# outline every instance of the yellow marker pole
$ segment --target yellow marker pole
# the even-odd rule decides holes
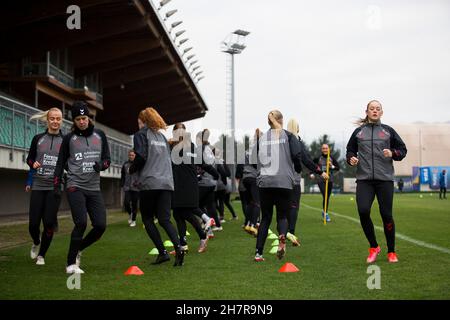
[[[328,206],[328,185],[329,179],[327,179],[325,185],[325,194],[324,211],[323,222],[325,226],[326,224],[326,217]],[[327,159],[326,172],[329,177],[330,157],[330,150],[328,150],[327,157]]]

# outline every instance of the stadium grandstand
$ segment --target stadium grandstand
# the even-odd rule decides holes
[[[132,144],[131,136],[137,129],[137,116],[140,110],[149,106],[154,106],[169,124],[203,117],[208,109],[181,54],[171,37],[157,8],[148,0],[86,0],[75,2],[81,13],[81,29],[69,30],[66,24],[69,15],[66,10],[73,3],[69,1],[35,1],[31,2],[11,1],[5,3],[0,14],[0,32],[2,43],[0,58],[0,199],[1,207],[0,216],[8,216],[26,213],[28,209],[28,195],[23,191],[28,167],[25,162],[29,146],[34,135],[45,130],[45,124],[29,118],[38,111],[56,107],[62,110],[65,118],[63,133],[71,129],[70,108],[75,100],[86,100],[92,112],[96,125],[106,133],[110,144],[112,166],[102,174],[102,189],[107,207],[120,207],[119,188],[120,169]],[[66,211],[68,207],[64,199],[61,209]]]

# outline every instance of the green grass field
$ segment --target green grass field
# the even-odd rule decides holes
[[[418,194],[395,196],[394,215],[397,233],[422,242],[417,243],[397,238],[397,251],[400,261],[397,265],[386,262],[386,246],[383,231],[376,230],[378,239],[383,251],[376,264],[381,269],[381,290],[368,290],[366,283],[369,276],[365,261],[368,246],[360,225],[345,217],[358,218],[355,201],[350,200],[351,194],[332,197],[330,210],[341,215],[331,215],[332,222],[325,226],[321,223],[320,212],[310,207],[320,208],[321,198],[316,195],[303,195],[297,230],[302,243],[301,247],[288,246],[286,256],[281,262],[268,253],[273,240],[267,240],[264,257],[266,262],[255,263],[253,259],[256,240],[242,230],[241,225],[243,221],[239,201],[233,202],[241,220],[225,222],[223,232],[216,232],[216,238],[209,242],[208,251],[203,254],[197,254],[198,238],[190,226],[188,239],[191,251],[185,258],[185,266],[174,268],[171,262],[156,266],[149,264],[156,258],[147,254],[154,246],[140,224],[135,228],[128,227],[125,214],[110,214],[108,229],[102,239],[84,252],[81,267],[87,273],[81,276],[81,290],[69,290],[66,285],[65,264],[71,225],[71,219],[60,220],[60,232],[56,235],[47,255],[45,266],[36,266],[29,256],[30,243],[26,224],[0,227],[1,240],[11,236],[20,244],[15,247],[0,250],[0,299],[450,299],[450,201],[440,201],[435,196],[425,195],[420,199]],[[138,265],[144,272],[144,276],[123,276],[124,271],[131,265]],[[296,273],[279,273],[278,269],[286,262],[291,262],[301,269]],[[382,226],[376,202],[371,215],[376,225]],[[276,233],[275,220],[270,229]],[[428,248],[428,244],[435,245],[438,249]]]

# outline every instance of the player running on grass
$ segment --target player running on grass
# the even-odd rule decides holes
[[[142,219],[148,235],[155,245],[159,253],[153,264],[160,264],[170,260],[170,256],[165,248],[159,231],[154,222],[156,216],[160,225],[166,232],[174,246],[176,254],[174,266],[182,266],[184,259],[184,253],[181,248],[176,229],[170,221],[171,213],[171,201],[174,185],[170,152],[170,147],[167,140],[160,130],[168,128],[165,121],[154,108],[147,108],[138,115],[146,126],[142,127],[134,136],[134,148],[136,155],[133,163],[130,168],[130,173],[139,172],[140,206]]]
[[[31,117],[30,120],[39,119],[47,123],[47,130],[33,137],[26,162],[29,166],[31,175],[29,184],[31,190],[29,216],[29,232],[33,240],[33,243],[30,254],[31,259],[36,259],[36,265],[45,265],[45,255],[51,243],[55,229],[57,225],[57,214],[60,203],[60,197],[54,197],[53,188],[53,177],[63,137],[60,130],[62,122],[62,112],[57,108],[52,108],[47,111],[39,113]],[[43,226],[43,230],[40,237],[40,226],[42,220]]]
[[[100,239],[106,228],[106,210],[100,188],[100,172],[110,167],[110,155],[108,142],[105,135],[101,130],[94,128],[87,105],[84,101],[75,101],[72,107],[73,128],[71,133],[64,136],[60,150],[54,176],[54,193],[59,198],[61,194],[61,179],[65,168],[67,168],[67,178],[66,189],[68,201],[71,209],[73,221],[75,225],[71,235],[70,245],[67,260],[66,273],[85,273],[79,266],[82,251]],[[87,214],[91,218],[93,229],[83,238],[87,225]]]
[[[172,205],[174,217],[176,221],[181,246],[183,251],[188,251],[188,245],[186,239],[186,220],[192,225],[200,238],[200,245],[197,252],[202,253],[206,251],[208,238],[198,219],[195,217],[194,212],[198,212],[199,202],[199,191],[197,175],[197,158],[201,156],[196,153],[195,147],[190,138],[190,134],[186,132],[185,124],[181,123],[176,123],[173,129],[173,137],[169,142],[171,146],[172,167],[174,180],[174,191],[172,199]],[[198,165],[217,179],[219,175],[213,166],[203,163]]]
[[[378,201],[388,248],[388,261],[392,263],[399,262],[395,250],[395,226],[392,212],[394,188],[394,172],[393,161],[401,161],[407,154],[406,146],[395,130],[389,126],[382,124],[380,120],[383,114],[382,106],[378,100],[372,100],[367,105],[365,118],[358,121],[359,126],[353,133],[347,145],[347,162],[352,166],[357,166],[357,178],[356,201],[362,227],[370,246],[367,263],[374,263],[381,250],[375,236],[374,226],[370,217],[371,207],[376,195]]]
[[[288,229],[287,238],[291,241],[294,246],[299,246],[300,244],[298,237],[295,236],[295,229],[300,205],[301,189],[301,174],[294,171],[294,183],[292,195],[290,211],[288,217]],[[298,122],[294,119],[290,119],[287,126],[287,130],[291,133],[296,137],[297,137],[302,149],[301,156],[301,161],[303,165],[307,167],[311,171],[324,176],[319,175],[321,179],[325,180],[325,175],[323,175],[322,171],[325,172],[323,168],[314,163],[305,146],[299,135],[299,126]]]
[[[329,207],[329,201],[332,190],[333,184],[333,176],[334,172],[339,171],[340,167],[338,162],[335,158],[330,155],[330,167],[329,165],[330,173],[328,183],[327,195],[325,197],[326,187],[326,182],[321,176],[317,177],[318,180],[317,183],[323,199],[322,204],[322,208],[325,208],[325,199],[327,199],[327,207],[328,209],[326,215],[326,221],[330,222],[331,220],[328,213]],[[324,171],[326,171],[327,163],[328,152],[330,152],[329,144],[323,144],[321,147],[321,155],[313,160],[315,164],[317,164]],[[315,178],[315,174],[311,174],[311,178]],[[322,220],[325,213],[322,210]]]
[[[136,227],[136,219],[138,208],[139,195],[138,182],[138,173],[130,174],[129,169],[133,162],[135,158],[135,153],[132,149],[128,151],[128,160],[123,165],[121,170],[121,174],[120,185],[124,192],[124,207],[129,216],[128,223],[130,227]]]
[[[276,207],[277,223],[277,228],[279,235],[279,245],[277,251],[277,256],[280,260],[285,255],[286,247],[285,243],[288,230],[288,226],[287,217],[289,213],[290,206],[294,184],[294,171],[301,173],[302,146],[296,136],[289,132],[282,129],[283,123],[283,117],[280,111],[274,110],[269,113],[268,120],[270,128],[259,140],[258,151],[258,165],[260,169],[257,179],[261,204],[262,218],[257,237],[255,261],[264,261],[263,254],[263,250],[272,218],[274,205]],[[323,174],[324,178],[328,178],[325,172]],[[321,170],[317,173],[322,174]]]

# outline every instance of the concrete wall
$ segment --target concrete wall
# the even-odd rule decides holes
[[[450,141],[450,123],[418,123],[416,124],[397,124],[392,126],[398,133],[406,144],[408,151],[406,158],[399,162],[394,161],[395,172],[397,176],[412,176],[412,166],[450,166]]]
[[[0,216],[20,214],[28,213],[29,209],[29,202],[30,194],[24,191],[27,171],[21,170],[16,170],[0,168]],[[119,179],[101,177],[101,187],[106,207],[109,208],[121,208],[121,191],[119,185]],[[62,203],[60,207],[61,211],[69,210],[66,195],[63,193]]]

